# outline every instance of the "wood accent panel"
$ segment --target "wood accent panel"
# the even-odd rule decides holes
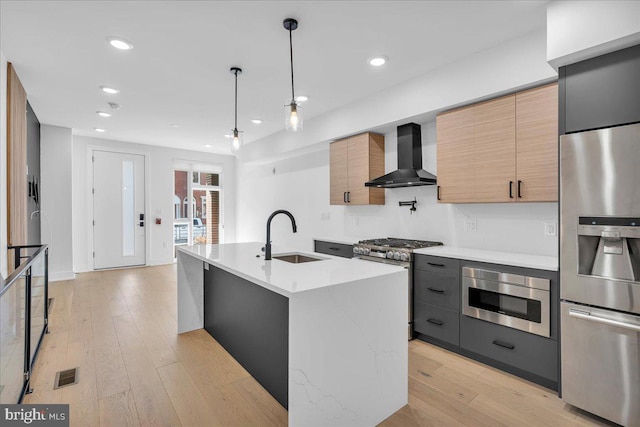
[[[371,133],[369,135],[369,176],[368,180],[372,180],[385,174],[385,140],[384,135]],[[381,188],[371,188],[367,187],[369,194],[369,204],[380,205],[385,205],[385,189]]]
[[[27,244],[27,176],[26,172],[27,158],[27,134],[26,111],[27,95],[11,63],[8,62],[7,75],[7,195],[8,245],[20,245]],[[9,272],[14,271],[12,253],[10,251]]]
[[[176,264],[171,265],[82,273],[73,281],[58,282],[49,291],[55,300],[50,317],[51,333],[45,336],[35,367],[32,383],[34,393],[25,396],[25,404],[70,403],[73,425],[123,426],[128,425],[158,425],[191,426],[197,420],[215,415],[205,425],[244,426],[287,426],[287,412],[203,329],[178,335],[176,331]],[[610,424],[564,403],[555,392],[462,356],[417,340],[409,341],[409,404],[381,423],[381,427],[468,426],[606,426]],[[85,381],[93,384],[98,366],[87,363],[81,367],[79,384],[56,390],[52,386],[56,371],[68,368],[79,349],[85,354],[81,357],[89,360],[92,346],[105,346],[109,343],[127,359],[124,374],[131,378],[128,389],[105,397],[93,392],[84,396],[75,392]],[[164,346],[178,355],[180,363],[154,368],[150,353],[156,350],[134,342],[140,335],[138,327],[140,321],[154,323],[165,337]],[[166,391],[169,401],[163,399],[164,406],[156,419],[150,419],[146,412],[151,398]],[[149,362],[138,371],[129,363],[132,358],[143,358]],[[89,310],[84,308],[89,294]],[[130,352],[134,349],[140,353],[138,357]],[[83,341],[84,349],[76,346]],[[108,336],[101,342],[103,333]],[[99,309],[99,317],[93,314]]]
[[[474,111],[472,107],[468,107],[437,115],[437,179],[440,197],[438,203],[467,203],[475,201],[474,182],[475,169],[474,150]]]
[[[515,144],[515,130],[516,126],[515,113],[515,95],[510,95],[475,105],[474,139],[475,149],[475,195],[477,201],[488,202],[515,202],[516,155]],[[511,199],[509,190],[510,182],[515,183]]]
[[[517,179],[521,181],[521,197],[517,201],[532,202],[554,202],[558,200],[558,84],[554,83],[515,94],[516,96],[516,117],[517,127],[516,132],[517,162],[516,167]]]
[[[344,194],[348,189],[348,140],[334,141],[330,145],[330,205],[345,205]]]

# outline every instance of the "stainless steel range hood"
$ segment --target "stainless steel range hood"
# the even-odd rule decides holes
[[[398,169],[392,172],[365,183],[367,187],[394,188],[427,185],[436,185],[436,176],[422,169],[421,126],[415,123],[409,123],[397,127],[397,141]]]

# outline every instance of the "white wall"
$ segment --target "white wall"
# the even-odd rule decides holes
[[[97,138],[74,136],[73,141],[74,177],[73,186],[74,202],[73,265],[76,272],[87,271],[92,268],[91,256],[92,248],[91,227],[90,192],[92,180],[91,169],[88,160],[93,148],[97,148],[145,155],[149,166],[147,187],[147,230],[149,237],[147,260],[148,266],[173,262],[173,160],[177,159],[189,162],[220,164],[223,169],[223,189],[224,199],[223,204],[224,238],[228,243],[236,239],[235,212],[236,199],[235,178],[235,157],[124,142]],[[156,226],[154,218],[161,218],[162,224]]]
[[[542,28],[529,34],[490,49],[479,52],[351,104],[304,122],[304,132],[280,132],[258,141],[246,145],[239,154],[241,162],[260,162],[294,150],[369,130],[378,130],[383,127],[392,128],[396,125],[412,120],[422,122],[435,116],[435,112],[537,83],[553,81],[558,75],[546,61],[546,31]]]
[[[6,138],[7,134],[7,112],[6,108],[7,104],[7,61],[4,55],[0,51],[0,104],[1,108],[0,121],[0,173],[2,185],[0,185],[0,274],[6,278],[8,274],[7,237],[7,189],[6,185],[7,169],[7,142]]]
[[[550,1],[547,7],[547,59],[555,68],[588,59],[640,43],[640,1],[616,1],[612,0],[590,1]]]
[[[42,229],[41,236],[42,242],[49,245],[49,277],[50,281],[74,279],[73,265],[72,226],[73,218],[72,205],[73,201],[72,190],[72,172],[73,168],[72,151],[72,132],[69,128],[41,124],[41,223]]]
[[[366,130],[386,129],[385,162],[387,172],[397,168],[396,133],[392,125],[415,121],[422,124],[423,162],[426,170],[436,173],[435,127],[434,112],[554,79],[557,73],[546,63],[546,33],[543,28],[526,36],[476,54],[348,106],[306,122],[304,133],[280,133],[248,145],[241,153],[242,162],[238,166],[238,241],[264,241],[266,220],[275,209],[289,209],[296,217],[299,232],[293,235],[287,218],[277,218],[272,224],[272,240],[298,249],[311,250],[313,237],[340,238],[355,241],[367,238],[398,237],[441,241],[447,245],[555,256],[557,252],[557,237],[544,237],[544,222],[557,222],[557,203],[440,205],[436,203],[436,188],[432,186],[386,190],[386,204],[382,206],[329,206],[329,154],[328,141]],[[399,200],[411,200],[415,197],[418,202],[417,211],[412,216],[408,208],[398,206]],[[464,232],[465,218],[477,220],[477,233]],[[316,151],[293,157],[295,146],[300,153],[307,149]],[[272,162],[264,162],[265,158],[277,158]]]
[[[311,250],[313,237],[335,238],[355,241],[367,238],[395,237],[442,241],[445,245],[545,255],[557,255],[557,237],[544,237],[544,222],[557,222],[558,203],[498,204],[436,204],[436,186],[429,186],[386,190],[386,204],[382,206],[329,206],[329,152],[328,142],[320,152],[262,165],[240,164],[238,168],[238,184],[239,188],[238,209],[239,224],[238,241],[264,241],[266,220],[275,209],[289,209],[297,219],[298,233],[292,234],[289,220],[285,217],[273,219],[272,228],[272,242],[303,250]],[[436,150],[435,121],[422,125],[423,155],[424,168],[431,172],[436,172]],[[396,131],[385,134],[385,163],[387,172],[395,169],[397,160],[396,147]],[[417,211],[411,214],[408,207],[398,207],[399,200],[412,200],[415,196],[418,202]],[[477,220],[477,232],[464,232],[464,221],[468,218]],[[322,213],[330,215],[328,220],[321,219]]]

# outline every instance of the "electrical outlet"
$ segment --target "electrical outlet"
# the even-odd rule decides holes
[[[330,212],[322,212],[320,216],[320,219],[323,220],[330,220]]]
[[[466,219],[464,224],[464,228],[465,232],[477,232],[477,221],[474,219]]]
[[[556,236],[557,234],[557,223],[553,222],[545,222],[544,225],[544,235],[547,236]]]

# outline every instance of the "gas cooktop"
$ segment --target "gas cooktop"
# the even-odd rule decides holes
[[[394,238],[387,238],[364,240],[358,242],[358,245],[362,245],[384,247],[396,249],[405,249],[410,250],[443,245],[443,243],[439,242]]]

